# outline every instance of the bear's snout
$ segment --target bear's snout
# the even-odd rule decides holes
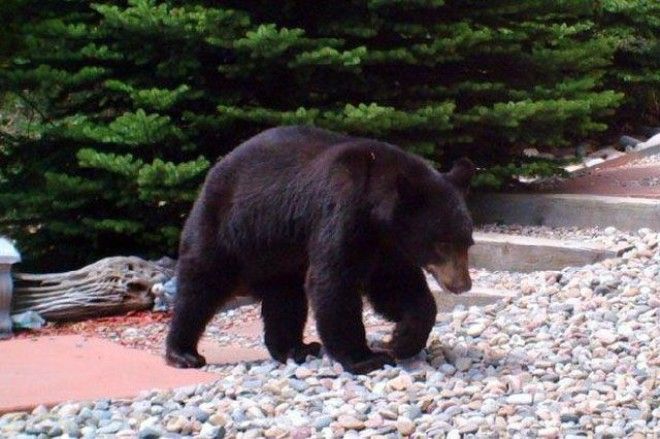
[[[472,284],[468,268],[467,248],[465,251],[452,255],[448,261],[440,264],[429,264],[426,268],[440,285],[446,290],[455,294],[458,294],[470,291]]]
[[[469,276],[465,279],[461,279],[460,281],[454,282],[450,284],[443,284],[444,287],[451,292],[457,294],[463,293],[469,291],[471,288],[471,280]]]

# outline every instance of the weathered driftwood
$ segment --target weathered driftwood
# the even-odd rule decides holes
[[[33,310],[47,320],[58,321],[71,321],[94,317],[125,313],[134,310],[142,310],[152,308],[154,299],[151,288],[155,283],[163,282],[173,276],[173,269],[156,263],[143,260],[137,257],[110,257],[75,271],[51,274],[32,274],[18,273],[14,275],[15,287],[12,305],[12,314]]]

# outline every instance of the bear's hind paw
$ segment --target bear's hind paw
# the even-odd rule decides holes
[[[312,343],[305,344],[305,343],[298,347],[291,350],[289,355],[297,364],[301,364],[305,362],[308,356],[319,357],[322,345],[317,342],[310,342]]]
[[[204,357],[195,352],[176,352],[168,350],[166,354],[166,361],[168,365],[179,368],[199,368],[205,365],[206,361]]]

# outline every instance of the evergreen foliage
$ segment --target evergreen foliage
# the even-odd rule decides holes
[[[151,256],[174,253],[182,221],[210,164],[244,140],[267,127],[285,124],[310,124],[391,141],[444,165],[457,156],[468,155],[482,165],[506,164],[520,147],[567,144],[606,129],[605,122],[624,96],[603,84],[624,79],[606,72],[615,54],[632,48],[619,43],[621,31],[602,31],[603,8],[588,0],[545,1],[541,0],[429,0],[277,1],[229,0],[222,2],[193,0],[20,0],[20,48],[1,78],[4,86],[20,95],[33,97],[40,117],[24,127],[21,140],[6,147],[0,179],[0,231],[18,239],[28,261],[38,262],[41,269],[72,267],[105,255],[130,253]],[[607,12],[625,14],[624,2],[611,0]]]
[[[603,9],[599,22],[603,33],[616,38],[617,46],[614,60],[615,64],[607,76],[607,87],[623,91],[626,95],[624,103],[616,114],[616,125],[628,124],[625,128],[632,129],[641,123],[657,127],[660,123],[660,2],[656,0],[603,0]]]

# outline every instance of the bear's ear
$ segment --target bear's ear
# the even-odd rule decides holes
[[[475,173],[475,166],[468,158],[462,158],[455,162],[451,170],[445,174],[447,179],[453,183],[456,187],[464,192],[467,192],[472,178]]]

